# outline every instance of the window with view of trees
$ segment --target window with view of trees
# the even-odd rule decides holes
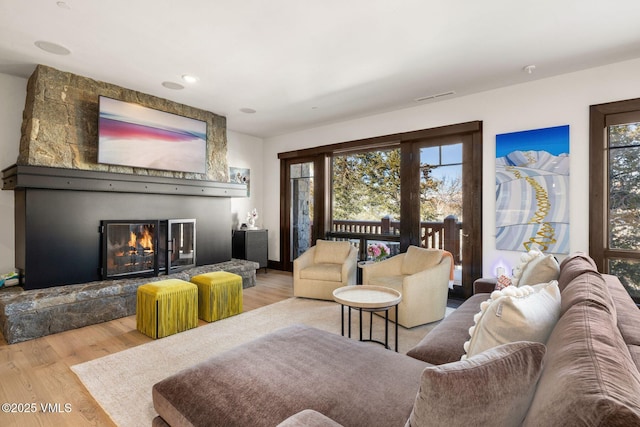
[[[347,154],[334,156],[332,178],[333,220],[379,220],[383,217],[389,216],[396,220],[400,220],[400,149]],[[420,200],[422,221],[442,221],[446,216],[453,215],[461,219],[462,214],[462,143],[453,145],[428,147],[420,150]]]
[[[462,222],[462,143],[448,145],[425,147],[420,150],[420,198],[421,207],[420,211],[421,221],[443,221],[445,217],[452,215]]]
[[[372,151],[340,155],[334,155],[333,160],[332,185],[333,209],[333,220],[347,220],[378,221],[385,216],[389,216],[396,220],[400,220],[400,148],[390,150]]]
[[[640,203],[640,122],[608,126],[609,158],[609,248],[615,250],[640,250]],[[636,260],[630,260],[611,258],[609,262],[610,272],[618,276],[630,293],[636,300],[640,300],[640,262]]]
[[[399,236],[401,227],[401,148],[370,150],[334,155],[332,165],[332,230],[336,232],[353,233],[362,233],[379,236],[384,233],[386,241],[396,241],[389,250],[394,254],[399,248],[397,238],[391,239],[388,235]],[[416,190],[419,202],[419,226],[420,246],[443,249],[445,233],[450,237],[452,242],[460,239],[452,234],[459,233],[459,226],[462,216],[463,193],[462,188],[462,159],[463,143],[450,144],[431,144],[418,149],[419,165],[412,173],[419,173],[419,186]],[[361,244],[373,243],[377,240],[372,236],[372,240],[364,240]],[[455,252],[458,248],[456,243],[451,249]]]
[[[590,246],[589,251],[601,272],[616,275],[636,302],[640,303],[640,225],[640,99],[635,99],[591,106],[590,192]]]

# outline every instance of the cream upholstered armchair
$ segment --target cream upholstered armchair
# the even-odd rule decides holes
[[[436,249],[428,249],[410,246],[406,252],[380,262],[369,264],[363,267],[363,284],[381,286],[395,289],[402,293],[402,300],[398,306],[398,324],[408,328],[444,319],[447,304],[449,281],[451,277],[453,258],[449,252]],[[389,310],[389,318],[395,321],[395,310]]]
[[[333,301],[333,291],[341,286],[355,285],[356,277],[357,249],[347,241],[333,241],[317,240],[316,245],[312,247],[294,261],[293,282],[294,296]]]

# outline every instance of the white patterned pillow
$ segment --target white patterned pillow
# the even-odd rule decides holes
[[[551,255],[545,255],[537,249],[533,249],[526,253],[522,254],[520,264],[515,267],[512,279],[512,284],[518,287],[528,285],[534,285],[542,283],[547,283],[553,280],[557,280],[559,276],[560,270],[557,260]]]
[[[517,341],[533,341],[545,344],[560,315],[560,292],[556,280],[546,284],[534,287],[528,286],[517,288],[512,285],[501,290],[492,292],[490,299],[481,304],[481,311],[474,316],[475,325],[469,329],[471,339],[463,344],[467,355],[462,355],[462,360],[499,345]]]

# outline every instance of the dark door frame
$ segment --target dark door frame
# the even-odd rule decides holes
[[[419,182],[413,176],[412,168],[419,168],[419,155],[415,152],[423,141],[443,139],[456,136],[464,139],[463,150],[463,161],[470,169],[463,172],[464,213],[467,220],[463,227],[463,257],[468,268],[463,269],[463,283],[462,296],[467,297],[472,295],[473,281],[482,276],[482,121],[474,121],[464,123],[345,142],[294,151],[279,153],[277,157],[281,160],[280,203],[280,249],[281,269],[291,271],[293,263],[289,258],[290,250],[289,235],[290,221],[289,216],[291,191],[290,186],[289,169],[291,164],[314,161],[314,230],[313,241],[324,236],[330,229],[331,214],[330,183],[330,159],[333,154],[362,150],[380,149],[401,146],[401,199],[406,202],[401,203],[401,249],[405,250],[410,244],[419,245],[419,204],[409,202],[418,196]]]
[[[417,140],[407,144],[403,144],[404,162],[401,172],[405,172],[401,185],[402,200],[401,243],[401,252],[405,251],[410,244],[420,246],[421,242],[420,229],[420,204],[414,202],[420,198],[420,149],[429,146],[439,146],[454,143],[462,142],[463,146],[462,160],[463,174],[462,188],[463,194],[463,217],[461,239],[461,256],[464,266],[462,272],[462,289],[453,289],[466,298],[472,295],[472,282],[482,276],[482,145],[474,133],[439,136]],[[409,221],[404,221],[407,216]]]
[[[609,219],[607,212],[609,204],[608,178],[608,147],[606,129],[610,125],[640,121],[640,98],[594,105],[590,105],[590,148],[589,223],[589,254],[593,259],[599,271],[603,273],[609,273],[609,259],[617,259],[640,260],[640,251],[633,250],[611,249],[609,245]]]
[[[314,166],[314,201],[312,231],[312,244],[326,233],[326,198],[323,194],[326,187],[326,166],[327,160],[325,155],[317,154],[312,156],[294,157],[281,160],[280,181],[280,261],[279,269],[286,271],[293,271],[293,261],[290,256],[291,250],[290,238],[291,226],[290,216],[291,204],[291,186],[290,167],[294,164],[313,162]]]

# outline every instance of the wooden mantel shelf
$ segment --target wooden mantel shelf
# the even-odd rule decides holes
[[[36,166],[14,165],[2,170],[3,185],[2,190],[10,190],[31,188],[82,191],[179,195],[214,197],[246,197],[247,192],[246,185],[203,180],[197,180],[104,172]]]

